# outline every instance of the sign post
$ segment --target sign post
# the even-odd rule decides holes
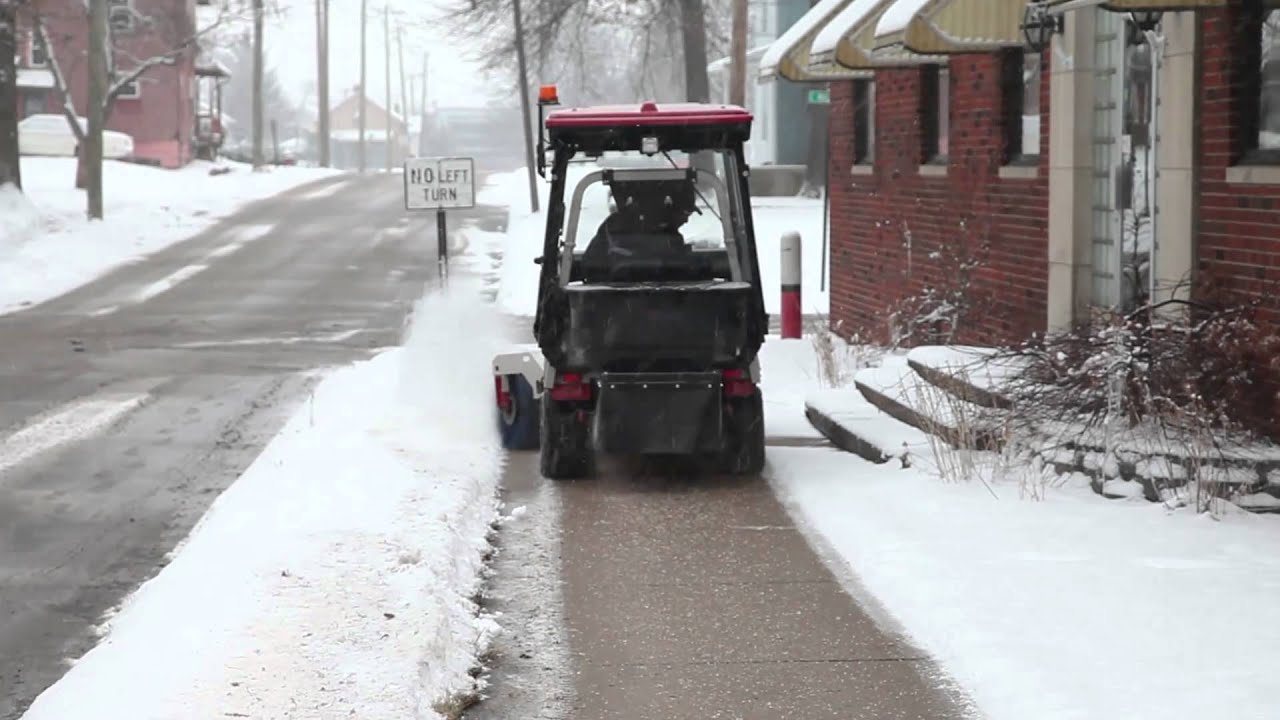
[[[405,210],[435,210],[437,215],[437,246],[439,275],[443,281],[448,278],[448,241],[446,211],[450,209],[466,209],[474,207],[474,162],[472,158],[409,158],[404,161]]]

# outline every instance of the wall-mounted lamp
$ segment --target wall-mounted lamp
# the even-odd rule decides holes
[[[1060,14],[1050,13],[1045,5],[1037,0],[1031,0],[1024,9],[1024,17],[1021,27],[1026,43],[1026,47],[1035,52],[1042,52],[1050,46],[1053,35],[1064,32],[1064,17]]]

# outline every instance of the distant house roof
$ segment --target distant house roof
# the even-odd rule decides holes
[[[197,76],[208,77],[231,78],[231,72],[220,62],[216,60],[202,60],[196,64],[195,72]]]

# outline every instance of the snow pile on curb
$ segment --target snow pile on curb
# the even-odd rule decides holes
[[[237,163],[222,163],[231,173],[210,176],[211,163],[200,161],[174,171],[115,161],[104,162],[105,218],[101,221],[86,220],[84,192],[74,187],[75,160],[71,158],[29,157],[21,161],[26,198],[37,214],[12,214],[0,198],[0,313],[9,312],[59,296],[123,264],[155,252],[198,233],[249,203],[315,180],[338,176],[338,171],[303,167],[274,167],[256,174],[249,166]],[[20,241],[12,252],[6,251],[5,235],[17,236]]]
[[[40,231],[40,217],[36,208],[24,194],[13,185],[6,184],[0,187],[0,265],[10,260]]]
[[[473,598],[480,587],[492,524],[498,517],[496,490],[502,462],[490,421],[488,362],[492,346],[476,336],[477,328],[497,326],[477,303],[458,300],[475,292],[455,288],[453,297],[429,296],[418,306],[407,346],[329,374],[246,473],[219,497],[163,572],[140,588],[104,626],[105,638],[33,704],[25,720],[268,717],[432,718],[479,690],[470,672],[498,629],[492,618],[478,614]]]

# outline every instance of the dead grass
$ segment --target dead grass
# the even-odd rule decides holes
[[[838,333],[842,326],[839,322],[833,330],[828,316],[822,314],[807,321],[804,331],[813,344],[818,364],[819,380],[823,387],[830,388],[846,387],[853,384],[855,374],[861,369],[878,365],[884,351],[870,344],[862,342],[856,333],[849,341]]]

